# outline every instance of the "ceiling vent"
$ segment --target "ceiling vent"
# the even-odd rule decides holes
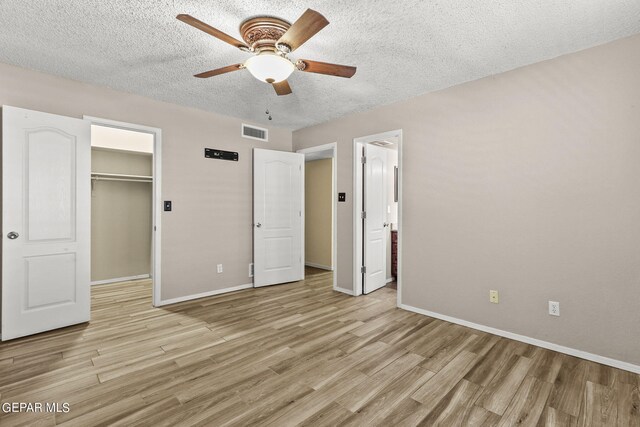
[[[268,130],[263,128],[242,124],[241,136],[245,138],[253,139],[263,141],[268,141]]]
[[[370,142],[372,143],[370,144],[382,147],[393,145],[393,142],[388,141],[384,140],[381,140],[377,141]]]

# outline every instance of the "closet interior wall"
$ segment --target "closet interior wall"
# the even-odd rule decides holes
[[[135,182],[131,180],[111,180],[98,178],[92,180],[92,247],[91,280],[93,282],[149,275],[151,270],[152,206],[152,182]],[[92,147],[92,173],[146,176],[152,176],[152,154],[116,150]]]

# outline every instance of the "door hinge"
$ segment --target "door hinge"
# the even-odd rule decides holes
[[[361,268],[361,272],[362,274],[366,274],[366,266],[362,266]]]
[[[364,157],[361,157],[361,163],[364,164],[366,163],[366,156],[362,156]]]
[[[361,214],[361,219],[366,219],[366,211],[362,211]]]

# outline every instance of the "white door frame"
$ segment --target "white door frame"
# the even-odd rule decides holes
[[[150,134],[154,136],[153,156],[152,165],[153,186],[152,217],[154,231],[152,234],[152,250],[151,271],[152,283],[153,305],[157,307],[162,305],[161,290],[161,214],[163,210],[161,187],[161,173],[162,163],[161,159],[162,135],[162,130],[158,128],[89,116],[82,116],[93,125],[96,125]]]
[[[337,249],[338,251],[337,241],[337,166],[336,162],[337,158],[337,143],[335,142],[330,143],[303,149],[297,150],[296,153],[307,154],[324,151],[332,149],[332,221],[332,256],[333,278],[333,290],[347,293],[351,294],[348,291],[337,286]]]
[[[398,225],[397,260],[397,304],[399,305],[401,300],[402,284],[402,166],[403,133],[401,129],[386,132],[355,138],[353,140],[353,195],[354,193],[353,211],[353,295],[356,296],[362,295],[362,275],[360,269],[362,265],[363,254],[362,247],[363,229],[360,215],[363,200],[362,187],[363,178],[362,174],[361,151],[364,145],[371,142],[396,137],[398,138]]]

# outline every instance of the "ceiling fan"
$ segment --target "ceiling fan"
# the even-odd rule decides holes
[[[241,23],[240,32],[244,42],[237,39],[187,14],[179,14],[176,18],[245,52],[255,54],[243,63],[235,64],[194,75],[199,78],[207,78],[246,68],[257,79],[272,85],[278,95],[286,95],[292,93],[290,86],[287,79],[294,70],[323,74],[348,78],[352,77],[356,71],[356,67],[328,63],[303,59],[299,59],[294,62],[286,56],[290,54],[330,23],[322,14],[308,8],[293,24],[277,17],[265,16],[260,16],[248,19]]]

